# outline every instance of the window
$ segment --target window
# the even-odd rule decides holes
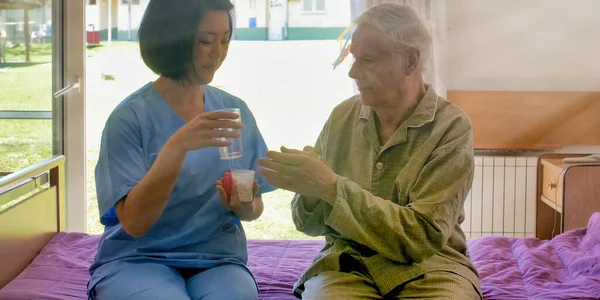
[[[256,0],[249,0],[249,7],[250,11],[255,12],[257,11],[256,6]]]
[[[91,5],[96,5],[96,0],[89,0],[88,4]]]
[[[127,4],[131,1],[131,4],[134,5],[138,5],[140,4],[140,0],[122,0],[121,4],[122,3],[123,4]]]
[[[325,10],[325,0],[303,0],[303,11],[306,12],[324,12]]]

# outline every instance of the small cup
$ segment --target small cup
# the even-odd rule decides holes
[[[225,141],[230,141],[231,145],[224,147],[219,147],[220,158],[223,160],[229,160],[236,159],[242,156],[243,152],[242,143],[241,137],[239,138],[218,138],[218,140]],[[241,123],[241,116],[239,108],[227,108],[219,111],[225,111],[234,113],[239,115],[238,119],[233,119],[230,121]],[[241,130],[237,129],[227,128],[222,128],[218,130],[223,130],[241,133]]]
[[[232,182],[236,189],[238,194],[238,198],[240,202],[251,202],[254,196],[253,189],[255,172],[252,170],[232,170],[231,172]]]

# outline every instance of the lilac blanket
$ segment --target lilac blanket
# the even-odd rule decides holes
[[[487,237],[469,242],[469,252],[480,273],[482,287],[486,300],[501,299],[600,299],[600,213],[596,213],[591,218],[587,229],[579,229],[567,232],[549,241],[530,239],[495,237]],[[0,291],[0,300],[77,300],[86,299],[86,284],[89,279],[87,270],[93,259],[100,237],[79,233],[58,233],[34,260],[19,276]],[[317,252],[323,245],[322,241],[255,241],[248,241],[249,253],[249,266],[256,278],[261,290],[259,298],[267,300],[278,300],[295,299],[292,293],[292,285],[309,265]]]
[[[88,268],[93,260],[100,236],[92,236],[81,233],[59,233],[45,246],[41,252],[25,270],[14,280],[0,290],[0,300],[81,300],[86,299],[86,285],[89,279]],[[248,265],[255,277],[260,287],[259,299],[270,300],[277,300],[296,299],[292,294],[292,286],[325,243],[321,241],[283,241],[252,240],[248,242],[249,258]]]
[[[482,288],[486,300],[497,299],[600,299],[600,213],[594,213],[590,219],[587,227],[566,232],[549,241],[544,241],[532,238],[527,239],[495,237],[485,237],[469,242],[469,253],[480,274]]]

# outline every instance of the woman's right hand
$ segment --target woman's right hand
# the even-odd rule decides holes
[[[196,150],[208,147],[224,147],[228,146],[232,143],[228,141],[217,140],[217,138],[241,138],[240,132],[225,130],[228,129],[243,129],[243,124],[233,121],[240,116],[235,113],[224,111],[213,111],[211,112],[205,112],[200,114],[183,126],[171,137],[170,142],[174,143],[186,151]]]

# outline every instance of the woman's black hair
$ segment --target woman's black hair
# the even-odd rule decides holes
[[[233,28],[233,11],[234,7],[230,0],[150,0],[142,19],[138,34],[141,57],[148,68],[157,74],[174,80],[195,82],[196,76],[193,59],[193,50],[197,37],[197,31],[202,20],[207,12],[211,10],[227,11],[229,18],[229,39],[231,39]]]

